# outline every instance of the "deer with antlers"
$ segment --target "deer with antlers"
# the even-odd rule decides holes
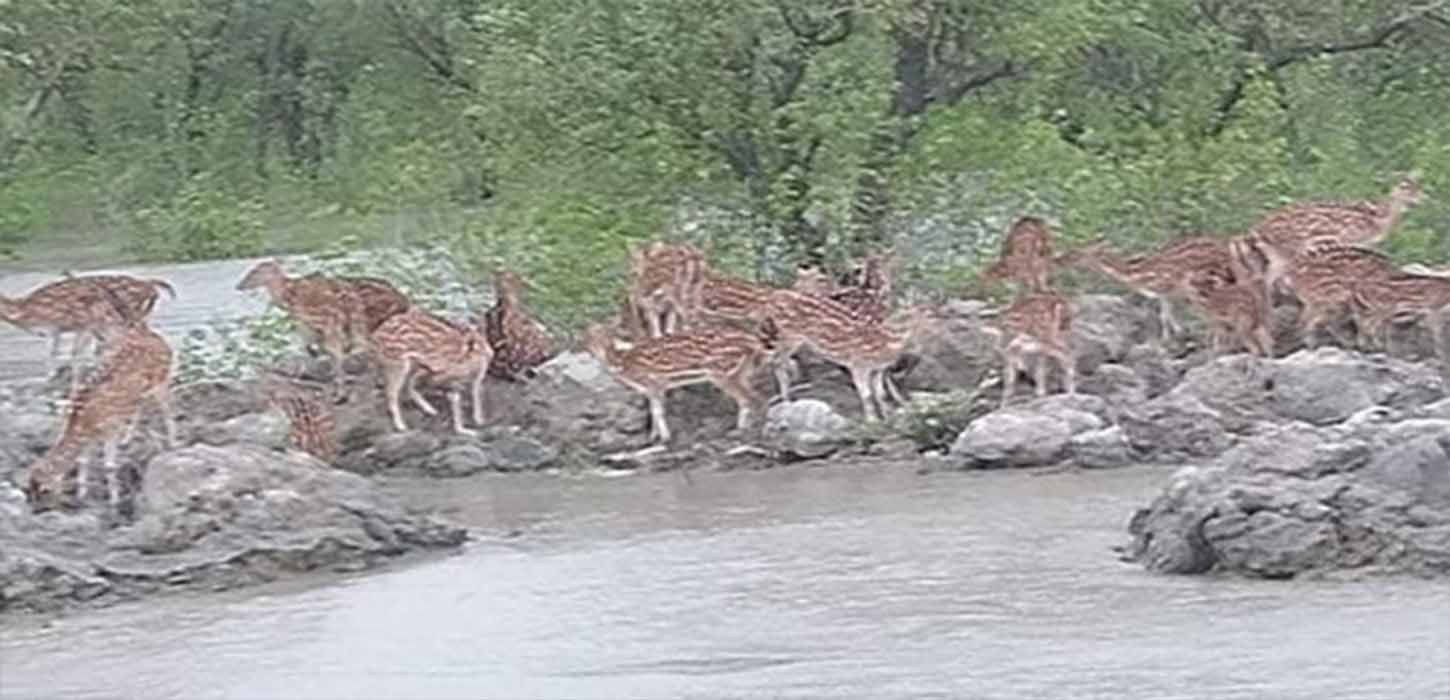
[[[454,433],[470,435],[475,432],[464,427],[459,384],[467,380],[471,384],[472,416],[475,425],[484,425],[483,384],[494,355],[482,328],[450,320],[414,307],[385,321],[371,334],[371,344],[383,367],[387,406],[396,431],[408,431],[401,414],[400,396],[405,386],[413,403],[427,415],[436,415],[438,410],[417,391],[415,370],[425,370],[434,380],[447,383]]]
[[[99,295],[109,303],[108,311],[93,310],[88,320],[101,330],[103,344],[98,370],[71,392],[59,439],[30,469],[26,492],[34,511],[77,506],[85,479],[78,478],[86,451],[100,441],[110,503],[119,504],[120,499],[117,463],[119,445],[134,429],[143,400],[154,400],[162,410],[168,448],[177,445],[177,430],[170,399],[169,382],[172,370],[173,352],[166,340],[154,331],[115,293],[100,284],[93,285]]]

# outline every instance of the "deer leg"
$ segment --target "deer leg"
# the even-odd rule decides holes
[[[484,399],[484,382],[486,378],[488,370],[487,363],[479,370],[472,383],[472,396],[471,394],[474,424],[482,427],[485,423],[485,419],[483,403]]]
[[[165,432],[166,445],[168,449],[176,449],[179,445],[178,431],[173,401],[169,384],[164,384],[154,392],[155,400],[162,414]]]
[[[430,416],[435,416],[438,412],[437,408],[427,401],[418,390],[416,385],[418,374],[417,372],[410,372],[407,378],[406,386],[410,399],[421,411]]]
[[[863,417],[866,422],[875,422],[879,420],[876,409],[869,371],[854,366],[849,368],[851,378],[862,404]]]
[[[385,391],[387,406],[396,430],[402,432],[407,431],[408,427],[403,421],[399,404],[400,395],[410,369],[410,361],[405,358],[398,362],[384,361],[383,366],[385,378]]]
[[[454,432],[463,435],[476,435],[476,432],[465,427],[463,423],[462,402],[462,393],[457,387],[450,387],[448,394],[448,398],[450,406]]]
[[[781,401],[787,403],[791,402],[790,393],[790,373],[787,364],[791,358],[787,355],[783,355],[772,363],[772,372],[776,381]]]
[[[120,502],[120,481],[117,467],[118,459],[118,440],[112,436],[103,442],[102,477],[106,486],[106,501],[109,506],[117,506]]]
[[[1000,407],[1005,408],[1008,404],[1015,388],[1017,380],[1017,373],[1021,358],[1010,348],[1004,351],[1003,389]]]
[[[1071,351],[1066,348],[1059,348],[1057,351],[1057,358],[1061,366],[1065,393],[1070,395],[1076,393],[1076,372],[1075,359]]]
[[[1172,307],[1169,301],[1166,297],[1156,297],[1158,305],[1158,313],[1160,329],[1160,340],[1165,343],[1174,336],[1180,335],[1181,328],[1173,314]]]
[[[1034,371],[1035,395],[1040,398],[1047,395],[1047,382],[1048,359],[1046,351],[1037,353]]]
[[[1427,316],[1426,321],[1429,325],[1434,349],[1438,358],[1443,362],[1450,362],[1450,357],[1447,353],[1445,333],[1445,326],[1448,319],[1450,307],[1442,307],[1432,312]]]
[[[668,444],[671,438],[670,431],[667,424],[665,407],[663,395],[651,393],[648,397],[652,430],[652,434],[658,444]]]
[[[726,378],[720,383],[720,388],[734,399],[737,404],[737,411],[736,430],[743,432],[749,428],[753,421],[754,410],[758,399],[750,386],[748,378],[735,374]]]

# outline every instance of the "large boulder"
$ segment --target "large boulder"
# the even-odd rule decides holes
[[[1108,428],[1108,409],[1104,401],[1096,396],[1059,394],[1043,397],[988,413],[971,422],[951,446],[949,455],[963,466],[974,468],[1051,466],[1072,457],[1071,447],[1076,436]],[[1089,442],[1081,443],[1099,451],[1101,436],[1096,436]]]
[[[1200,573],[1219,570],[1266,578],[1353,573],[1406,573],[1441,576],[1450,574],[1450,421],[1400,422],[1385,426],[1363,421],[1356,427],[1321,428],[1302,423],[1268,427],[1226,452],[1208,466],[1181,469],[1164,491],[1147,507],[1135,513],[1129,528],[1134,540],[1128,557],[1154,570],[1172,573]]]
[[[0,611],[23,608],[46,610],[100,598],[112,600],[173,587],[227,588],[278,578],[286,573],[323,569],[350,570],[366,568],[406,552],[460,545],[467,536],[462,528],[409,512],[364,478],[329,468],[305,455],[243,445],[224,447],[196,446],[162,454],[149,463],[135,524],[116,527],[94,509],[72,514],[54,511],[33,515],[13,487],[0,496]]]
[[[850,421],[838,413],[827,403],[814,399],[800,399],[795,401],[777,403],[768,410],[763,431],[763,440],[777,451],[796,458],[819,458],[830,454],[842,446],[850,437]]]

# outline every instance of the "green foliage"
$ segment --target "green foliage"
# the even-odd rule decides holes
[[[172,199],[159,206],[141,209],[134,214],[138,231],[133,250],[144,258],[167,260],[204,260],[251,256],[261,252],[263,241],[262,205],[255,200],[236,198],[210,183],[208,177],[198,176],[186,181]]]

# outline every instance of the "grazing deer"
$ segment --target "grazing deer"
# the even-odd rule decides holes
[[[1046,395],[1046,357],[1057,361],[1062,370],[1065,393],[1075,394],[1076,378],[1075,360],[1069,340],[1073,316],[1070,303],[1062,295],[1052,292],[1043,292],[1020,295],[999,317],[995,326],[985,326],[984,330],[998,338],[998,350],[1004,361],[1002,407],[1006,407],[1014,391],[1019,370],[1025,370],[1027,356],[1038,354],[1035,375],[1036,395],[1041,397]]]
[[[1101,241],[1066,253],[1056,259],[1063,265],[1082,266],[1097,270],[1158,303],[1160,342],[1182,333],[1182,328],[1173,315],[1171,304],[1172,299],[1190,299],[1193,295],[1187,284],[1194,274],[1207,271],[1217,271],[1231,275],[1239,269],[1225,240],[1209,235],[1182,236],[1149,254],[1122,258],[1107,251],[1105,242]]]
[[[1025,292],[1046,292],[1050,287],[1049,279],[1053,260],[1053,236],[1045,221],[1037,217],[1029,216],[1020,218],[1012,225],[1002,243],[1002,248],[998,260],[982,272],[980,278],[989,281],[1008,279],[1016,280]]]
[[[553,355],[551,340],[542,327],[521,308],[519,300],[520,290],[527,284],[518,274],[503,269],[494,277],[495,303],[484,316],[484,327],[488,341],[495,354],[488,371],[493,376],[518,381],[532,377],[536,368],[549,360]]]
[[[458,382],[471,379],[473,420],[476,425],[483,425],[483,384],[494,354],[481,328],[451,321],[414,307],[385,321],[372,333],[371,344],[383,367],[387,405],[396,431],[408,431],[401,415],[400,394],[405,385],[413,402],[427,415],[437,415],[437,410],[416,390],[414,368],[426,369],[436,380],[447,382],[453,429],[458,434],[474,434],[464,426]]]
[[[1265,258],[1264,279],[1267,295],[1271,296],[1282,278],[1289,273],[1295,260],[1312,239],[1328,237],[1340,244],[1370,246],[1382,240],[1397,225],[1405,210],[1422,199],[1423,193],[1416,174],[1412,173],[1400,180],[1386,199],[1346,201],[1301,201],[1281,207],[1269,213],[1245,235],[1245,239]]]
[[[1450,314],[1450,276],[1396,272],[1391,274],[1368,275],[1357,280],[1352,287],[1352,301],[1363,324],[1363,334],[1378,342],[1379,347],[1393,353],[1389,340],[1388,328],[1393,320],[1425,318],[1429,326],[1437,355],[1450,363],[1450,355],[1446,354],[1445,324]]]
[[[1212,269],[1193,273],[1189,278],[1188,287],[1192,303],[1203,311],[1212,329],[1212,351],[1215,356],[1240,344],[1261,357],[1271,357],[1273,352],[1273,341],[1268,329],[1269,311],[1262,293],[1262,287],[1256,278],[1238,278],[1222,270]]]
[[[289,278],[277,260],[266,260],[252,267],[235,287],[243,291],[258,288],[265,289],[271,303],[282,309],[308,333],[316,335],[322,347],[332,358],[334,365],[334,391],[341,394],[343,379],[343,362],[353,330],[361,325],[354,322],[355,311],[359,306],[358,297],[351,286],[338,280],[320,275],[310,275],[298,278]]]
[[[670,389],[700,383],[711,383],[732,398],[737,406],[736,430],[746,430],[751,424],[759,399],[751,383],[752,376],[767,359],[769,348],[760,334],[720,326],[698,325],[681,333],[638,339],[625,348],[619,348],[610,330],[603,324],[596,323],[589,327],[584,337],[585,348],[599,359],[617,381],[648,398],[650,417],[650,440],[657,444],[666,444],[672,439],[666,416],[665,396]]]
[[[629,286],[629,302],[636,317],[642,316],[651,336],[658,336],[674,332],[682,326],[691,310],[697,306],[698,301],[693,295],[698,289],[700,276],[705,265],[704,254],[692,245],[654,242],[631,250],[631,280]]]
[[[138,278],[119,274],[75,275],[67,272],[63,278],[40,286],[22,297],[13,299],[0,296],[0,319],[29,332],[49,330],[52,338],[49,361],[54,361],[59,354],[62,334],[75,333],[70,360],[73,380],[78,376],[78,364],[90,338],[95,336],[97,314],[104,318],[111,314],[111,306],[100,290],[109,290],[116,295],[127,312],[137,319],[146,319],[153,310],[162,290],[175,299],[175,290],[164,280]]]
[[[1318,239],[1293,260],[1292,266],[1283,280],[1303,305],[1299,315],[1298,334],[1309,347],[1316,347],[1317,330],[1325,323],[1347,314],[1356,319],[1355,347],[1361,347],[1365,340],[1365,323],[1356,314],[1352,296],[1355,285],[1367,280],[1391,276],[1399,272],[1391,259],[1369,249]]]
[[[165,425],[167,447],[177,445],[177,432],[169,391],[173,352],[166,340],[147,326],[117,295],[100,284],[95,284],[98,293],[110,303],[113,314],[102,330],[103,344],[98,370],[71,393],[59,438],[53,446],[30,468],[26,496],[36,512],[61,507],[75,507],[81,494],[80,462],[89,448],[99,441],[103,446],[103,464],[108,485],[108,500],[115,505],[120,501],[117,453],[123,434],[129,436],[144,399],[156,400],[161,409]]]
[[[338,453],[335,417],[330,405],[312,392],[301,387],[299,380],[269,372],[264,378],[261,385],[262,391],[269,405],[280,411],[289,421],[288,446],[292,449],[307,453],[325,463],[330,463],[335,460]]]

